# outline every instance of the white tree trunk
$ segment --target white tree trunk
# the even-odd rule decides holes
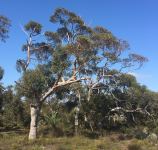
[[[87,100],[90,101],[91,96],[92,92],[92,89],[89,89],[88,92]]]
[[[37,135],[37,121],[39,113],[38,114],[39,108],[38,110],[37,106],[32,105],[30,106],[31,116],[30,130],[29,133],[29,140],[31,140],[36,139]]]
[[[76,113],[75,116],[75,134],[77,137],[78,133],[78,113]]]
[[[80,111],[79,107],[76,107],[75,110],[75,135],[78,135],[78,131],[79,119],[78,121],[79,109]]]

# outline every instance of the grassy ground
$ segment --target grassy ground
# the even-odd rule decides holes
[[[68,137],[54,138],[50,137],[44,138],[41,137],[34,141],[28,141],[27,136],[25,135],[20,135],[16,133],[12,133],[10,134],[2,133],[4,134],[0,134],[0,150],[158,150],[158,145],[151,143],[150,142],[146,140],[126,139],[121,139],[118,134],[115,134],[109,135],[105,137],[101,137],[97,139],[92,139],[81,136],[73,137]]]

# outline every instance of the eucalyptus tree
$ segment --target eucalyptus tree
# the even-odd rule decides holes
[[[34,21],[30,21],[29,23],[24,26],[24,31],[28,38],[26,43],[23,45],[22,50],[26,52],[26,59],[19,59],[17,62],[17,68],[19,71],[23,71],[23,77],[17,82],[17,86],[24,89],[25,96],[31,99],[30,105],[31,111],[31,123],[30,128],[29,139],[35,139],[36,137],[38,120],[39,113],[42,105],[46,100],[55,95],[58,90],[66,86],[79,82],[84,85],[87,85],[89,89],[93,88],[101,81],[106,82],[106,78],[114,76],[109,73],[114,68],[119,67],[120,71],[124,68],[130,67],[136,64],[142,65],[146,58],[142,56],[132,53],[128,55],[122,55],[125,50],[129,49],[129,46],[127,42],[117,38],[109,31],[106,28],[98,26],[93,28],[87,25],[79,16],[74,13],[63,8],[57,8],[50,18],[50,23],[56,24],[57,28],[55,31],[50,31],[42,32],[42,25]],[[89,96],[91,93],[89,91]]]

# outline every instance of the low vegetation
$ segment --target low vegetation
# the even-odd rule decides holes
[[[120,135],[112,133],[114,134],[107,135],[104,137],[100,137],[96,139],[93,139],[82,136],[68,137],[57,137],[59,138],[51,137],[40,137],[37,139],[33,141],[29,141],[26,135],[21,135],[14,133],[7,134],[2,133],[4,134],[0,134],[0,150],[157,150],[157,144],[153,145],[153,144],[146,140],[130,139],[125,139],[121,140],[117,137]]]

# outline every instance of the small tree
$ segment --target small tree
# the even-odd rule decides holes
[[[17,68],[24,71],[23,77],[18,84],[19,86],[26,90],[24,95],[33,100],[30,105],[31,111],[31,123],[30,128],[29,139],[35,139],[36,137],[39,112],[43,102],[53,96],[62,87],[70,85],[74,83],[81,82],[81,85],[87,83],[89,91],[89,95],[91,95],[91,91],[101,80],[102,82],[104,77],[109,78],[114,75],[109,71],[116,67],[120,67],[120,71],[124,68],[130,67],[136,64],[142,65],[146,58],[142,56],[135,54],[130,54],[125,58],[123,58],[123,52],[130,47],[129,46],[126,41],[121,40],[115,37],[111,32],[104,28],[98,26],[94,28],[87,26],[80,16],[78,16],[74,13],[67,10],[63,8],[58,8],[50,18],[50,22],[58,24],[58,28],[55,32],[49,31],[44,32],[44,39],[42,36],[39,41],[35,40],[37,36],[41,35],[42,26],[38,22],[30,21],[25,27],[25,32],[28,37],[27,43],[23,45],[23,51],[27,52],[27,59],[22,59],[17,61]],[[31,65],[33,61],[38,65],[37,69],[33,70],[27,70]],[[37,70],[40,68],[39,73]]]

